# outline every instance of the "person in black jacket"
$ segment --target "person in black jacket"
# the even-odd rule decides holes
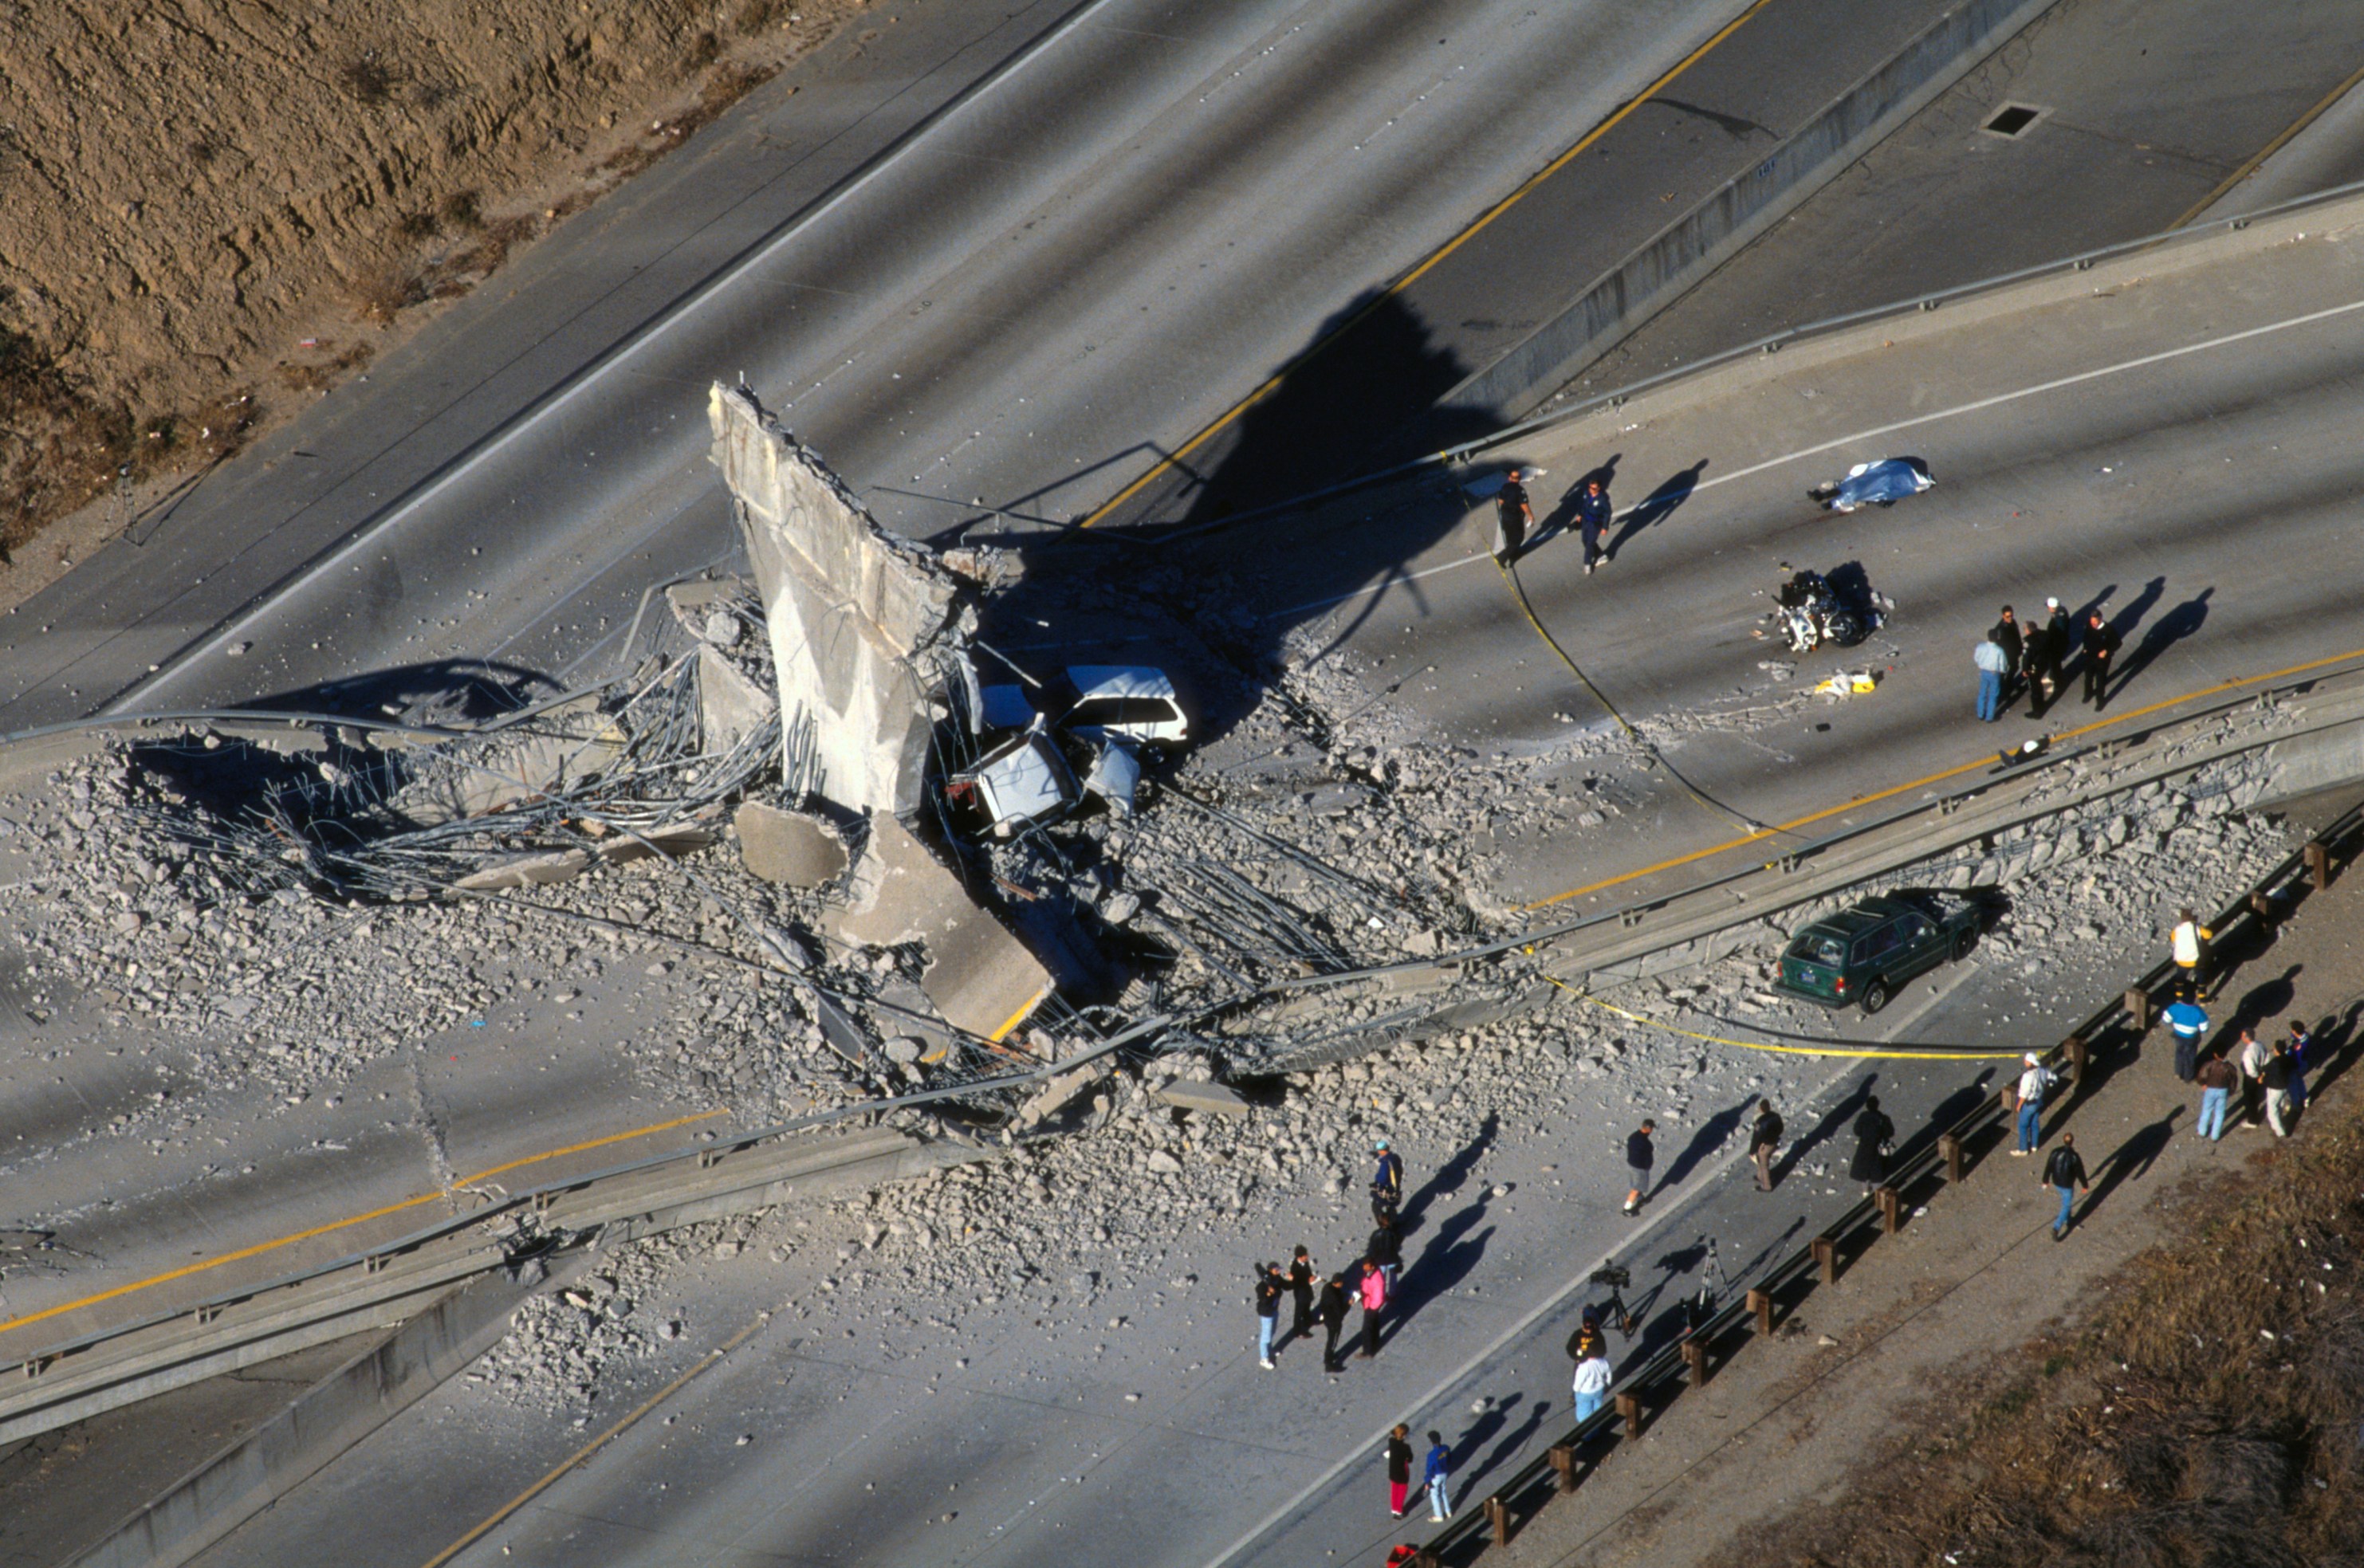
[[[2098,608],[2089,613],[2087,625],[2083,633],[2084,655],[2084,697],[2099,711],[2104,707],[2108,680],[2113,667],[2113,659],[2123,644],[2123,637],[2105,618]]]
[[[1532,506],[1521,469],[1514,467],[1510,471],[1495,498],[1498,513],[1498,529],[1494,556],[1498,562],[1507,565],[1517,558],[1533,524]]]
[[[1591,574],[1598,564],[1605,563],[1608,558],[1605,537],[1613,517],[1613,507],[1603,480],[1597,474],[1588,477],[1573,499],[1576,520],[1582,541],[1586,573]]]
[[[2012,606],[2006,605],[2001,607],[1998,622],[1989,631],[1988,638],[2002,648],[2008,661],[2003,684],[2002,701],[2007,704],[2015,698],[2014,684],[2020,677],[2025,655],[2025,629],[2017,619]]]
[[[1346,1277],[1343,1273],[1329,1277],[1322,1286],[1317,1314],[1325,1332],[1323,1364],[1325,1372],[1338,1373],[1344,1370],[1338,1355],[1338,1342],[1349,1313],[1349,1288]]]
[[[1288,1273],[1288,1286],[1293,1301],[1292,1339],[1309,1337],[1315,1323],[1315,1294],[1320,1278],[1307,1249],[1300,1245],[1296,1248]]]
[[[1404,1516],[1414,1454],[1407,1440],[1409,1428],[1399,1423],[1392,1429],[1386,1442],[1385,1455],[1392,1516],[1399,1520]]]
[[[1365,1257],[1385,1273],[1388,1296],[1394,1296],[1401,1265],[1400,1232],[1391,1219],[1382,1221],[1373,1229],[1366,1245]]]
[[[1647,1193],[1655,1154],[1652,1135],[1655,1131],[1655,1120],[1645,1119],[1636,1131],[1629,1135],[1626,1145],[1626,1162],[1632,1178],[1622,1211],[1629,1216],[1637,1215]]]
[[[1784,1131],[1783,1120],[1775,1110],[1769,1099],[1762,1099],[1753,1126],[1749,1149],[1750,1156],[1755,1168],[1757,1190],[1767,1192],[1774,1190],[1771,1163]]]
[[[1857,1143],[1850,1167],[1850,1177],[1864,1184],[1867,1193],[1883,1183],[1887,1173],[1889,1146],[1896,1132],[1893,1120],[1881,1110],[1878,1096],[1869,1096],[1852,1126]]]
[[[2063,670],[2072,636],[2068,615],[2057,598],[2046,600],[2048,617],[2044,626],[2030,628],[2025,643],[2025,671],[2031,696],[2030,717],[2040,717],[2060,693],[2064,681]]]
[[[2046,1162],[2041,1181],[2057,1190],[2060,1207],[2053,1230],[2055,1241],[2063,1240],[2069,1224],[2075,1189],[2090,1191],[2085,1167],[2075,1149],[2073,1133],[2064,1132]]]

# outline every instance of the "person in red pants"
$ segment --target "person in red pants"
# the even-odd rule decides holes
[[[1393,1518],[1399,1519],[1404,1517],[1414,1452],[1407,1440],[1409,1429],[1406,1425],[1397,1424],[1392,1429],[1387,1440],[1386,1460],[1389,1488],[1389,1505]]]

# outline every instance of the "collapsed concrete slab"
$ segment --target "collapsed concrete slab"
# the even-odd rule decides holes
[[[998,1042],[1020,1026],[1054,986],[1051,972],[989,913],[973,902],[955,876],[901,822],[881,810],[870,813],[868,840],[854,869],[853,900],[836,923],[834,935],[856,945],[888,947],[917,941],[925,945],[929,960],[921,989],[948,1023],[969,1034]]]
[[[726,755],[755,735],[777,710],[777,700],[709,643],[698,649],[698,689],[702,743],[708,752]]]
[[[716,384],[708,395],[714,461],[728,483],[765,609],[786,728],[809,715],[818,748],[819,794],[855,812],[916,813],[921,803],[922,771],[956,632],[969,630],[957,602],[960,580],[927,548],[885,532],[863,511],[831,472],[769,416],[751,393]]]
[[[1251,1114],[1252,1106],[1239,1092],[1224,1084],[1201,1080],[1177,1079],[1158,1085],[1153,1092],[1153,1098],[1162,1103],[1204,1113],[1243,1117]]]
[[[752,800],[741,805],[732,817],[744,864],[753,874],[776,884],[808,889],[832,883],[845,871],[850,862],[844,844],[830,828],[819,819]]]

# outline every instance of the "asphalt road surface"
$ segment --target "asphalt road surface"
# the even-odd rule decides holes
[[[1096,0],[1066,13],[1038,6],[985,35],[935,12],[886,37],[902,57],[788,97],[776,83],[346,390],[20,610],[0,651],[0,726],[15,728],[115,703],[151,712],[276,697],[362,706],[410,699],[472,673],[526,686],[564,676],[621,629],[646,585],[730,555],[733,530],[705,452],[704,389],[743,376],[852,481],[890,526],[937,539],[982,520],[996,532],[1087,515],[1678,64],[1700,58],[1604,143],[1361,325],[1295,397],[1272,400],[1220,449],[1229,497],[1326,476],[1531,322],[1870,67],[1942,7],[1934,0],[1885,7],[1876,27],[1834,0],[1774,0],[1700,56],[1743,11],[1731,0],[1529,6],[1521,0],[1330,6],[1256,0],[1210,9],[1158,0]],[[1331,439],[1305,451],[1307,399]]]

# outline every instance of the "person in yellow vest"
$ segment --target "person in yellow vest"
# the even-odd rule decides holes
[[[2171,956],[2178,970],[2178,981],[2188,984],[2191,996],[2202,999],[2206,994],[2206,976],[2207,943],[2213,940],[2213,931],[2198,924],[2193,909],[2186,906],[2180,910],[2178,922],[2170,933]]]

